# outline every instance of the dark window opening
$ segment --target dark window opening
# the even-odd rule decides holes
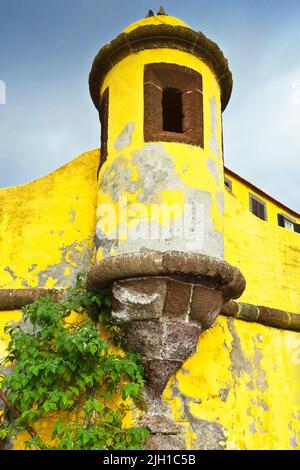
[[[296,222],[287,216],[280,214],[278,214],[278,222],[279,226],[280,226],[287,229],[291,231],[296,231]]]
[[[266,221],[267,219],[266,207],[265,203],[254,196],[250,195],[250,210],[254,215],[258,217],[262,220]]]
[[[183,132],[183,127],[182,122],[183,118],[182,105],[182,94],[180,90],[176,88],[164,88],[162,96],[163,120],[163,130],[172,132],[181,133]]]
[[[103,164],[106,160],[108,151],[107,147],[108,137],[108,124],[109,102],[109,90],[110,89],[106,88],[101,97],[100,101],[99,114],[101,126],[101,149],[100,164],[98,170],[98,175],[100,170],[100,169]]]
[[[166,141],[182,143],[199,146],[204,149],[204,128],[203,105],[203,87],[201,74],[190,68],[168,63],[154,63],[145,65],[144,72],[144,138],[146,142]]]
[[[225,185],[231,192],[232,190],[232,181],[230,179],[226,178],[225,179]]]

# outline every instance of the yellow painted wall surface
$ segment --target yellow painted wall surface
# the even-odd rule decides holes
[[[97,168],[99,161],[99,151],[90,151],[77,158],[63,167],[45,177],[33,182],[19,186],[0,190],[0,288],[45,287],[63,286],[70,285],[78,271],[87,271],[93,250],[97,188],[96,177]]]
[[[209,246],[213,243],[223,245],[222,237],[223,227],[223,163],[221,157],[222,136],[221,121],[220,88],[214,75],[206,64],[191,54],[171,49],[157,49],[138,52],[123,59],[108,72],[101,89],[101,94],[109,87],[108,140],[108,157],[101,169],[99,180],[99,190],[97,220],[97,231],[107,235],[113,240],[119,226],[124,227],[124,219],[119,217],[120,197],[127,197],[128,211],[127,232],[122,239],[109,245],[108,251],[100,247],[97,253],[97,259],[127,251],[139,250],[137,242],[130,247],[127,242],[130,237],[130,230],[140,223],[157,223],[163,225],[162,219],[170,203],[176,203],[182,208],[181,213],[172,214],[171,219],[182,217],[184,205],[189,203],[189,199],[195,198],[196,192],[200,202],[197,207],[203,206],[208,215],[204,215],[205,221],[203,230],[208,232],[208,226],[211,222],[210,235],[199,249],[201,236],[195,241],[199,252],[215,255],[219,257],[223,257],[223,246]],[[163,142],[149,143],[144,141],[144,66],[149,63],[171,63],[191,68],[202,75],[203,83],[204,142],[204,148],[175,142]],[[119,138],[129,124],[132,130],[124,145],[120,149]],[[155,168],[149,167],[148,157],[150,152],[153,161],[156,153],[160,157]],[[103,204],[114,207],[115,211],[111,217],[103,210]],[[149,241],[145,248],[167,249],[154,242]],[[154,203],[161,207],[161,218],[151,210]],[[144,185],[152,185],[151,176],[154,182],[150,195],[144,193]],[[177,249],[185,249],[184,238],[176,240]],[[215,126],[212,130],[212,99],[215,104],[214,118]],[[137,206],[141,209],[141,202],[145,210],[142,215],[137,215]],[[167,173],[168,178],[159,183],[159,178]],[[118,214],[119,221],[115,222],[114,214]],[[213,151],[211,143],[212,137],[215,142]],[[207,195],[212,200],[203,202]],[[189,251],[198,251],[193,246]],[[200,192],[205,193],[202,200]]]
[[[267,222],[278,226],[278,214],[285,215],[293,219],[298,223],[300,223],[300,215],[296,216],[293,211],[290,211],[281,207],[267,197],[259,193],[242,181],[238,179],[233,175],[231,173],[227,173],[225,168],[225,175],[232,183],[232,193],[249,211],[249,192],[260,199],[265,202],[266,206],[267,216]]]
[[[200,335],[197,352],[190,358],[170,381],[164,394],[165,399],[171,404],[174,419],[186,427],[187,439],[187,447],[191,449],[289,449],[300,449],[300,334],[219,316],[213,328]]]
[[[249,189],[237,180],[233,180],[233,194],[225,189],[225,221],[217,200],[223,193],[223,171],[221,158],[209,148],[212,135],[211,98],[216,97],[217,115],[217,143],[221,155],[220,89],[210,69],[197,58],[181,51],[158,49],[139,52],[122,60],[108,73],[102,88],[110,87],[108,158],[100,173],[100,181],[106,173],[106,189],[102,187],[98,190],[96,176],[99,159],[99,151],[88,152],[51,174],[34,182],[17,187],[0,190],[0,288],[69,286],[74,280],[76,272],[88,269],[93,253],[97,203],[98,207],[98,226],[108,235],[112,230],[103,226],[99,213],[100,204],[110,203],[117,208],[118,196],[127,196],[129,205],[139,202],[140,188],[135,192],[128,191],[129,184],[139,180],[140,175],[133,161],[135,152],[146,146],[143,135],[143,69],[145,63],[168,62],[190,67],[203,75],[204,116],[204,149],[171,142],[160,142],[163,151],[172,156],[175,181],[181,184],[173,191],[167,188],[160,191],[157,201],[161,204],[184,203],[186,189],[206,191],[212,193],[211,217],[215,230],[221,234],[224,226],[225,260],[241,269],[248,283],[242,301],[300,313],[300,235],[277,226],[277,206],[268,201],[268,222],[262,221],[249,212]],[[219,316],[213,328],[200,335],[197,351],[169,383],[164,395],[171,407],[174,420],[185,425],[188,449],[216,448],[233,449],[300,449],[300,334]],[[6,321],[20,319],[20,312],[0,312],[0,357],[4,356],[6,340],[3,330]],[[114,146],[127,123],[134,123],[130,145],[119,150]],[[216,179],[206,165],[209,159],[214,163],[217,173]],[[47,419],[38,426],[38,432],[47,432]],[[15,448],[22,448],[24,440],[24,436],[15,442]],[[98,259],[106,255],[100,249]],[[152,20],[143,20],[143,24],[148,24]]]
[[[187,447],[189,449],[300,449],[300,334],[219,316],[213,328],[200,335],[197,351],[171,379],[164,393],[164,397],[171,407],[173,419],[185,428]],[[20,311],[1,312],[0,321],[0,354],[3,358],[7,339],[2,332],[7,321],[20,319]],[[46,440],[57,416],[51,415],[35,425],[36,431]],[[29,437],[24,433],[14,441],[14,449],[24,449],[24,443]]]
[[[225,258],[229,263],[238,267],[244,275],[247,283],[245,292],[240,300],[257,305],[261,305],[300,314],[300,234],[283,228],[274,223],[261,220],[249,211],[249,207],[239,200],[234,194],[225,188],[225,217],[224,226]],[[245,194],[248,188],[243,188]],[[276,209],[272,209],[275,214]]]

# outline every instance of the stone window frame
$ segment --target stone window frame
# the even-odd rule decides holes
[[[101,127],[101,149],[100,162],[98,170],[98,175],[101,168],[107,158],[108,152],[108,136],[109,114],[109,88],[107,87],[102,94],[100,98],[99,111],[99,116]]]
[[[266,202],[261,199],[254,194],[253,193],[249,193],[249,207],[250,211],[253,215],[257,217],[261,220],[266,221],[268,220],[267,215],[267,206]],[[264,218],[261,217],[253,212],[252,205],[252,201],[254,201],[260,204],[264,209]]]
[[[152,63],[144,65],[144,140],[148,142],[163,141],[184,143],[204,148],[204,126],[203,103],[203,82],[202,75],[191,68],[171,63],[162,62],[158,63]],[[162,98],[163,90],[167,88],[174,88],[180,90],[182,94],[182,107],[183,117],[182,126],[183,132],[177,132],[165,131],[163,128],[163,117]]]

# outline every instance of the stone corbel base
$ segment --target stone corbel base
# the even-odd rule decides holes
[[[129,349],[134,352],[141,353],[144,359],[146,382],[146,397],[149,411],[142,417],[141,424],[146,425],[153,435],[147,444],[154,449],[184,448],[180,429],[171,426],[172,421],[168,407],[161,400],[161,396],[169,379],[196,349],[199,336],[201,332],[212,326],[223,305],[230,299],[240,297],[245,287],[245,279],[238,269],[221,260],[198,254],[171,251],[163,253],[159,252],[134,253],[107,258],[99,262],[88,274],[87,283],[90,289],[97,290],[112,284],[113,301],[112,308],[112,320],[124,328]]]

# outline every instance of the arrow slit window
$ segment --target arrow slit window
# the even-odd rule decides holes
[[[204,147],[203,104],[203,91],[202,76],[192,69],[174,64],[162,63],[156,63],[152,64],[147,64],[144,69],[144,137],[147,142],[160,141],[179,142]]]
[[[110,89],[106,88],[101,97],[100,101],[99,114],[101,126],[101,151],[100,168],[106,160],[108,151],[107,147],[108,135],[108,125],[109,103],[109,90]]]

